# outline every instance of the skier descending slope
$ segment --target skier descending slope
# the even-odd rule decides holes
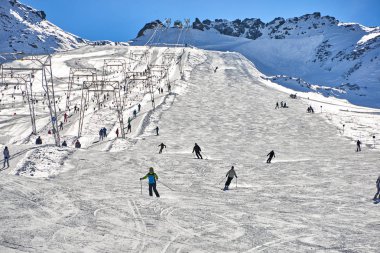
[[[165,147],[166,149],[166,145],[163,143],[159,144],[161,145],[157,145],[160,147],[159,153],[160,155]]]
[[[225,185],[224,189],[223,189],[224,191],[229,190],[229,186],[234,177],[238,178],[236,173],[234,169],[234,166],[232,166],[230,170],[227,172],[226,177],[228,177],[226,182]]]
[[[195,153],[198,159],[203,159],[202,155],[200,154],[201,150],[201,149],[196,142],[192,152],[192,153],[196,152]]]
[[[376,182],[377,192],[374,197],[373,200],[379,200],[380,198],[380,176],[379,176]]]
[[[271,161],[273,158],[274,156],[275,158],[275,152],[272,150],[271,152],[266,155],[270,157],[267,159],[267,163],[271,163]]]
[[[158,180],[158,176],[157,175],[154,171],[153,167],[150,167],[149,169],[149,173],[148,173],[143,177],[139,179],[142,180],[148,178],[149,188],[149,195],[152,196],[153,196],[152,189],[155,193],[156,197],[160,197],[160,196],[156,188],[156,181]]]

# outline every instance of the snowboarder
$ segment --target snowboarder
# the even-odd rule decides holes
[[[202,155],[200,154],[201,150],[200,145],[199,147],[197,143],[196,142],[192,152],[192,153],[196,152],[195,153],[198,159],[203,159]]]
[[[67,147],[67,142],[64,140],[62,144],[62,147]]]
[[[156,133],[156,136],[160,135],[159,134],[159,127],[157,125],[155,129]]]
[[[40,136],[38,136],[37,140],[36,138],[36,143],[37,145],[41,145],[42,144],[42,140]]]
[[[75,144],[75,148],[81,148],[81,143],[78,141],[80,140],[76,140]]]
[[[226,182],[225,185],[224,189],[223,189],[224,191],[229,190],[229,186],[234,177],[238,178],[237,177],[237,175],[234,169],[234,166],[232,166],[230,170],[227,172],[226,177],[228,177]]]
[[[139,179],[142,180],[148,178],[149,188],[149,195],[152,196],[153,196],[153,194],[152,189],[155,193],[156,197],[160,197],[160,196],[156,188],[156,183],[158,179],[158,177],[156,173],[154,171],[153,167],[150,167],[149,169],[149,173],[148,173],[143,177]]]
[[[141,104],[138,104],[138,112],[140,112],[141,108]]]
[[[267,159],[267,163],[271,163],[271,161],[273,158],[274,156],[275,158],[275,152],[272,150],[271,152],[266,155],[270,157]]]
[[[374,197],[373,200],[380,199],[380,176],[379,176],[376,182],[377,192]]]
[[[128,122],[127,130],[127,134],[129,132],[131,132],[131,126],[130,122]]]
[[[4,149],[3,153],[4,157],[4,163],[3,168],[4,168],[6,163],[7,163],[7,167],[9,167],[9,160],[10,156],[8,147],[6,146]]]
[[[59,126],[60,130],[63,130],[63,122],[61,121]]]
[[[279,108],[279,104],[280,103],[276,102],[276,106],[275,109],[278,109]]]
[[[157,145],[160,147],[159,153],[160,155],[165,147],[166,149],[166,145],[163,143],[159,144],[161,145]]]
[[[357,147],[356,152],[360,152],[361,150],[361,141],[359,140],[357,140],[356,145],[357,143]]]
[[[117,128],[116,132],[115,132],[117,136],[118,139],[119,135],[119,129]]]
[[[66,124],[68,117],[68,116],[66,112],[64,114],[64,121]]]

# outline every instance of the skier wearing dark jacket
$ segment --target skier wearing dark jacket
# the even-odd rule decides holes
[[[6,146],[3,151],[4,158],[4,162],[3,169],[7,163],[7,167],[9,167],[9,161],[10,155],[8,147]]]
[[[157,145],[160,147],[159,153],[160,155],[165,147],[166,149],[166,145],[163,143],[159,144],[161,145]]]
[[[267,159],[267,163],[271,163],[271,161],[273,158],[274,156],[275,158],[275,154],[273,150],[271,152],[266,155],[270,157]]]
[[[149,188],[149,195],[152,196],[153,196],[153,194],[152,189],[155,193],[156,197],[160,197],[160,196],[156,188],[156,182],[158,179],[158,177],[156,173],[154,173],[154,171],[153,167],[150,167],[149,169],[149,173],[148,173],[143,177],[139,179],[142,180],[148,178]]]
[[[226,175],[227,179],[226,183],[225,184],[224,191],[227,190],[229,190],[229,186],[234,177],[238,178],[237,177],[237,175],[234,169],[234,167],[233,165],[229,171],[228,171]]]
[[[198,159],[203,159],[202,155],[200,154],[201,150],[201,149],[196,142],[192,152],[192,153],[196,152],[195,153]]]
[[[356,152],[360,152],[361,150],[361,141],[359,140],[357,140],[357,148]]]
[[[376,182],[377,192],[374,197],[373,199],[375,200],[379,198],[380,198],[380,176],[379,176]]]

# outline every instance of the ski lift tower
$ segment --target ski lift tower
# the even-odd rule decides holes
[[[56,110],[56,103],[54,89],[54,83],[52,69],[51,55],[30,55],[18,60],[23,61],[27,61],[37,66],[35,67],[24,67],[10,68],[2,66],[1,72],[3,73],[4,70],[7,71],[27,72],[31,74],[41,72],[41,85],[44,90],[47,97],[50,116],[50,120],[51,122],[56,146],[60,146],[60,137],[58,127],[58,120]],[[19,52],[15,54],[20,54]]]
[[[36,103],[36,99],[33,98],[32,86],[34,78],[34,75],[29,73],[27,74],[16,74],[11,71],[8,73],[2,69],[1,71],[1,75],[0,86],[6,86],[10,85],[19,86],[25,86],[25,93],[26,99],[28,103],[31,120],[32,128],[32,134],[37,134],[36,124],[36,120],[34,104]],[[23,95],[24,97],[24,92]]]

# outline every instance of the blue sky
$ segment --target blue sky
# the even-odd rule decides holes
[[[20,0],[20,2],[45,11],[47,15],[47,19],[65,30],[87,39],[94,40],[101,40],[126,41],[135,37],[138,32],[146,23],[156,19],[164,20],[165,18],[178,19],[190,18],[193,22],[196,16],[202,20],[207,18],[211,19],[220,18],[233,20],[237,18],[259,18],[265,22],[269,22],[276,17],[288,18],[318,11],[323,15],[331,15],[344,22],[356,22],[368,26],[380,26],[380,0],[262,0],[191,0],[187,1],[169,0],[82,0]]]

